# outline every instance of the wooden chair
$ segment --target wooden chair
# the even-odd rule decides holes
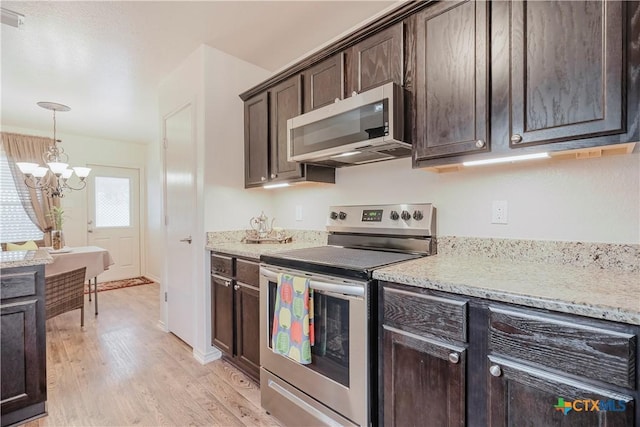
[[[77,309],[81,309],[81,327],[84,327],[84,287],[86,266],[78,269],[57,274],[45,278],[45,282],[46,318],[49,319],[63,313]]]

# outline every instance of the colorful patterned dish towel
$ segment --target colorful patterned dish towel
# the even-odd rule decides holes
[[[301,364],[311,364],[311,348],[314,344],[313,311],[313,291],[310,287],[310,280],[306,278],[280,273],[277,280],[277,292],[274,313],[274,318],[272,334],[272,347],[274,352],[284,355]]]

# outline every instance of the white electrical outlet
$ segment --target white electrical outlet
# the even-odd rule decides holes
[[[302,221],[303,217],[303,211],[302,206],[298,205],[297,205],[295,209],[295,220],[298,221]]]
[[[508,204],[506,200],[496,200],[492,202],[492,217],[491,224],[508,224]]]

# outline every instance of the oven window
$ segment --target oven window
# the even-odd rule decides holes
[[[315,343],[312,347],[312,363],[305,366],[347,387],[349,386],[349,301],[321,293],[320,291],[314,291],[314,323]],[[269,348],[272,348],[273,313],[275,306],[276,286],[275,282],[269,282]]]

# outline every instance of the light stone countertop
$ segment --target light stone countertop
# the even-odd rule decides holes
[[[401,263],[374,271],[373,278],[418,287],[504,302],[631,324],[640,325],[640,273],[611,269],[601,269],[593,267],[579,267],[567,265],[555,265],[546,263],[447,255],[437,255]]]
[[[323,243],[304,241],[295,241],[290,243],[268,243],[252,244],[236,242],[228,242],[210,243],[206,245],[206,250],[223,253],[236,256],[245,257],[258,260],[262,254],[270,254],[292,250],[319,246],[323,246]]]
[[[46,264],[50,264],[53,263],[53,257],[44,249],[40,249],[36,251],[6,251],[0,252],[0,268],[4,269],[5,268],[22,267]]]

